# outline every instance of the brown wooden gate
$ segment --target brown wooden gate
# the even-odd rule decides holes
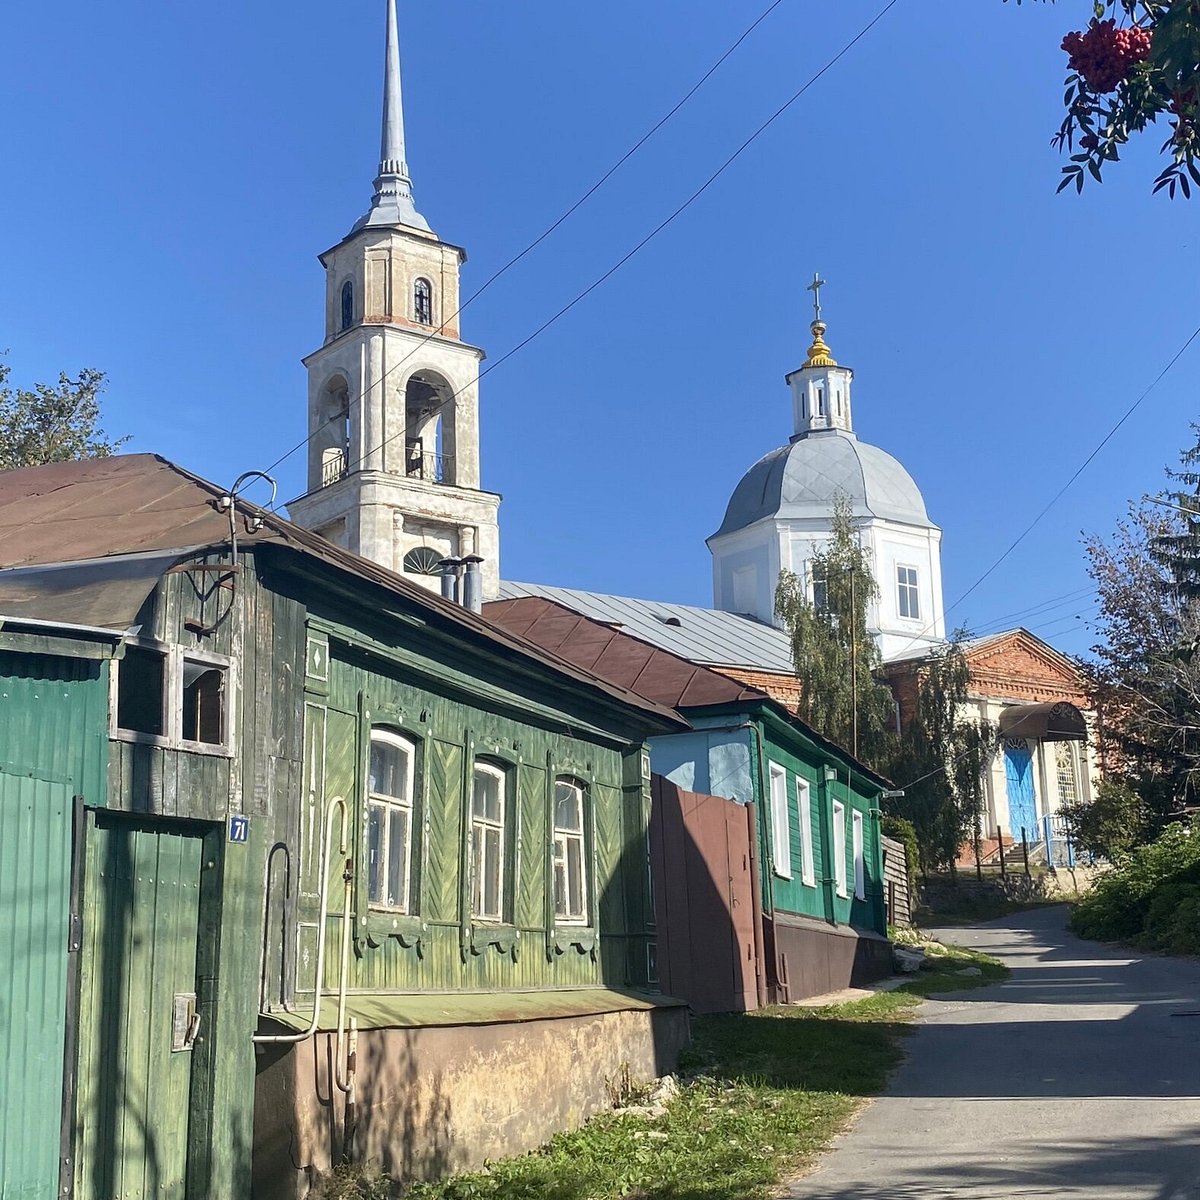
[[[658,938],[657,957],[660,986],[665,994],[688,1001],[696,1013],[743,1011],[759,1006],[761,927],[754,849],[755,808],[718,797],[683,791],[656,774],[652,785],[651,854]]]

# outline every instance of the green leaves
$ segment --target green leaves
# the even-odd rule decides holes
[[[56,386],[37,382],[32,390],[14,389],[7,386],[10,367],[0,362],[0,471],[60,461],[108,456],[120,448],[129,438],[110,440],[99,426],[100,412],[98,397],[106,378],[102,372],[86,368],[74,379],[61,372]]]

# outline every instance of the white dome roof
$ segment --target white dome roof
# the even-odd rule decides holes
[[[732,495],[721,527],[713,537],[732,533],[765,518],[829,518],[838,494],[848,497],[855,518],[875,517],[928,528],[936,528],[929,520],[921,494],[911,476],[896,459],[878,447],[859,441],[853,433],[841,430],[812,431],[760,459],[745,474]]]

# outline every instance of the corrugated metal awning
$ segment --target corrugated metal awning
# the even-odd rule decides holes
[[[1000,715],[999,724],[1000,734],[1005,737],[1030,738],[1046,741],[1086,740],[1088,735],[1086,723],[1082,713],[1075,705],[1065,701],[1049,703],[1012,705],[1004,709]]]
[[[181,549],[167,552],[114,556],[98,559],[12,568],[0,571],[0,617],[88,626],[124,632],[135,622],[143,605],[165,571],[192,551]]]

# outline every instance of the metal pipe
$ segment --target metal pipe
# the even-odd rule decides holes
[[[463,584],[462,605],[471,611],[477,613],[482,613],[482,581],[479,563],[485,560],[479,555],[472,554],[464,557],[462,561],[465,569]]]
[[[338,994],[338,1008],[334,1070],[334,1082],[343,1093],[348,1093],[350,1089],[348,1075],[344,1078],[342,1072],[344,1061],[347,989],[349,969],[351,914],[351,893],[353,877],[353,860],[346,857],[343,873],[344,890],[342,919],[342,955],[339,971]]]
[[[314,1034],[319,1026],[322,995],[329,885],[328,879],[329,848],[332,837],[332,820],[336,810],[341,809],[341,832],[340,853],[345,853],[348,845],[348,809],[345,799],[336,796],[329,804],[325,825],[321,861],[320,896],[317,959],[314,986],[314,1008],[309,1026],[302,1032],[290,1034],[253,1034],[251,1040],[255,1044],[274,1043],[297,1043],[305,1040]]]
[[[441,575],[441,594],[443,598],[452,602],[458,602],[458,572],[462,561],[454,557],[448,557],[440,561]]]

